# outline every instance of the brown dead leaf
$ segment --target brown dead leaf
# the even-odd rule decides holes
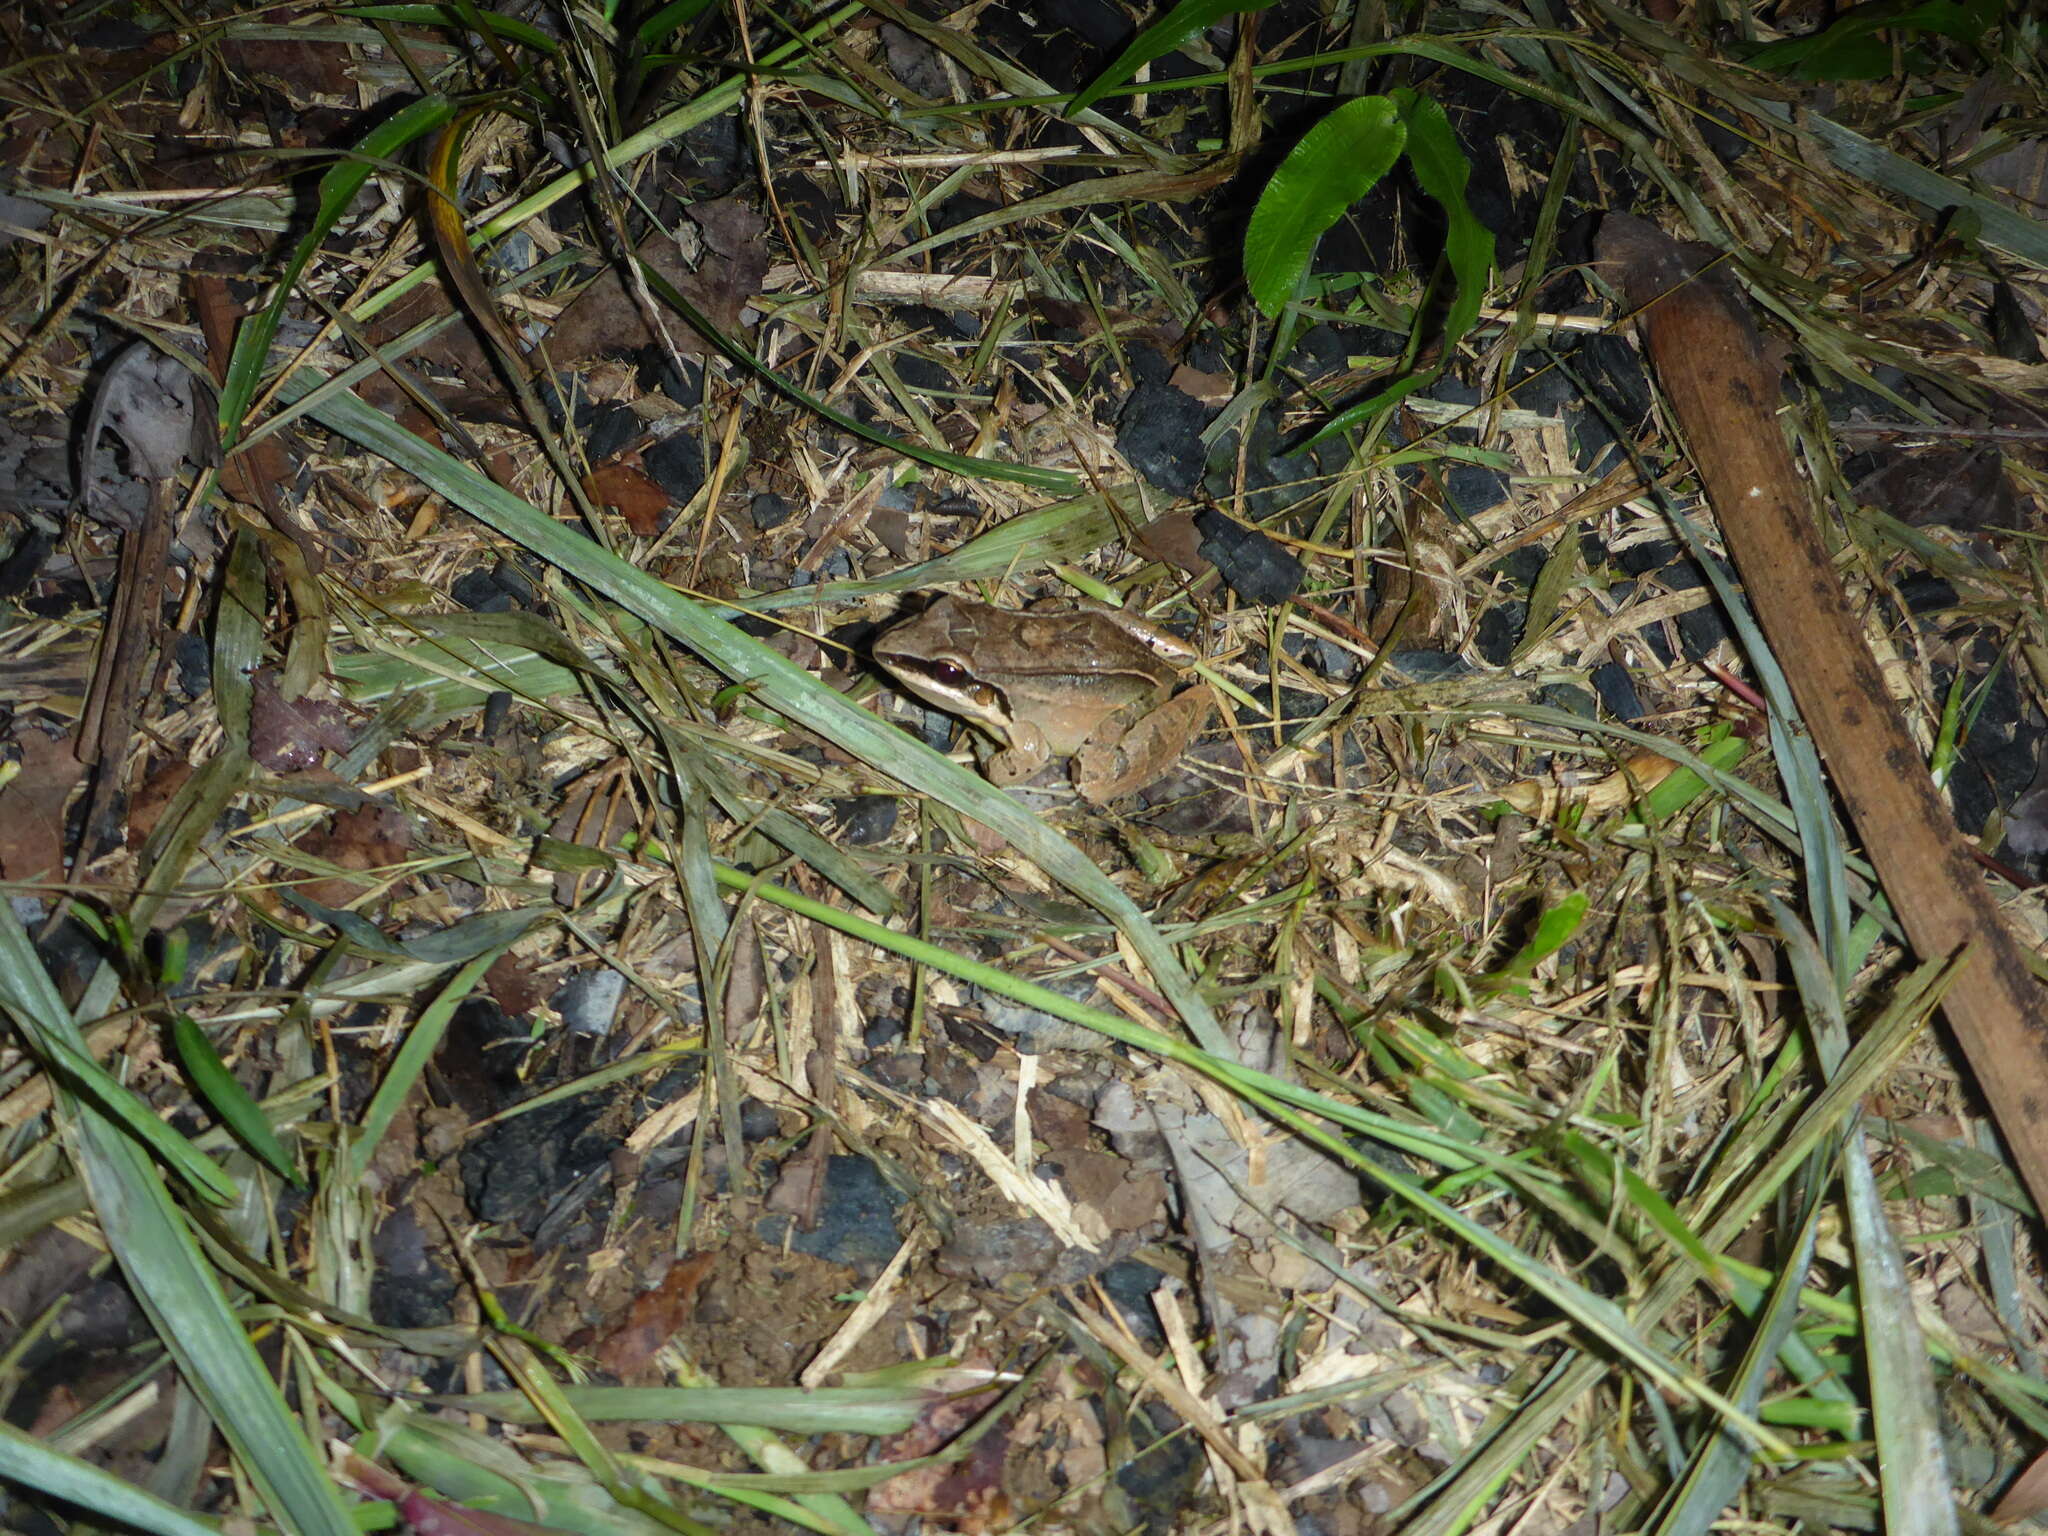
[[[1989,1517],[1995,1524],[2014,1525],[2036,1518],[2048,1509],[2048,1451],[2042,1451],[2012,1483],[1991,1511]]]
[[[724,335],[738,334],[742,309],[759,290],[769,267],[764,245],[757,237],[727,252],[719,246],[734,238],[746,209],[740,206],[729,212],[722,208],[731,198],[691,209],[714,256],[694,272],[686,265],[671,238],[660,232],[640,244],[637,255],[670,283]],[[636,350],[655,342],[630,289],[616,270],[609,269],[582,290],[558,319],[549,336],[549,355],[559,368],[602,354]],[[717,349],[678,316],[663,314],[681,354],[713,356]]]
[[[914,1515],[940,1520],[968,1533],[1005,1529],[1009,1503],[1001,1478],[1011,1445],[1006,1429],[1000,1427],[983,1436],[965,1459],[951,1464],[908,1471],[877,1485],[869,1493],[865,1508],[869,1514]],[[884,1440],[879,1448],[881,1461],[910,1461],[933,1454],[967,1428],[990,1404],[989,1392],[966,1392],[933,1400],[910,1430]]]
[[[692,204],[687,209],[688,216],[699,228],[709,249],[729,262],[755,257],[760,250],[767,227],[766,220],[750,203],[734,195]],[[765,274],[765,263],[760,270]]]
[[[616,1325],[599,1339],[593,1352],[599,1366],[621,1382],[629,1383],[643,1376],[661,1347],[688,1322],[696,1306],[698,1289],[716,1264],[716,1255],[706,1252],[686,1256],[673,1265],[660,1284],[635,1296]]]
[[[61,872],[63,864],[64,805],[86,770],[74,754],[69,737],[51,737],[32,727],[18,726],[16,740],[20,753],[20,771],[0,794],[0,874],[11,881],[27,881]]]
[[[1062,1186],[1077,1204],[1092,1208],[1101,1216],[1108,1231],[1123,1233],[1135,1232],[1164,1217],[1167,1185],[1158,1171],[1139,1172],[1129,1160],[1116,1154],[1095,1149],[1079,1148],[1053,1154]]]
[[[1033,1135],[1055,1152],[1089,1147],[1093,1137],[1090,1107],[1040,1086],[1031,1091],[1029,1106]]]
[[[2023,526],[2026,518],[2000,452],[1982,445],[1937,444],[1907,449],[1882,448],[1874,454],[1881,466],[1857,485],[1858,496],[1914,526],[1941,525],[1967,532]]]
[[[225,35],[218,42],[223,64],[236,78],[273,81],[298,101],[305,101],[309,92],[328,96],[353,95],[356,88],[350,72],[350,50],[341,44],[282,39],[274,37],[244,38]]]
[[[600,505],[617,511],[637,537],[653,537],[662,530],[664,515],[672,504],[668,493],[644,471],[638,452],[626,452],[593,471],[585,480],[585,486],[592,499]]]
[[[254,675],[250,750],[255,762],[274,772],[296,772],[318,764],[322,750],[345,753],[355,742],[342,710],[333,701],[307,697],[292,702],[282,698],[275,669],[265,668]]]
[[[400,812],[374,805],[337,813],[328,824],[302,837],[296,846],[305,853],[344,870],[382,870],[403,861],[411,851],[413,840],[412,826]],[[308,898],[327,906],[342,907],[362,894],[367,884],[338,876],[312,881],[301,889]]]
[[[487,970],[483,981],[493,999],[508,1016],[519,1017],[531,1013],[545,997],[546,989],[534,973],[531,964],[508,951],[500,956]]]
[[[127,838],[129,849],[139,849],[148,838],[172,800],[192,776],[193,770],[190,764],[179,758],[154,765],[130,801],[127,823]]]
[[[1231,375],[1203,372],[1184,364],[1176,368],[1169,381],[1173,387],[1209,406],[1219,407],[1228,403],[1235,393],[1235,382]]]
[[[1136,537],[1139,548],[1146,555],[1190,574],[1201,574],[1210,569],[1210,562],[1201,552],[1202,534],[1196,525],[1192,512],[1182,511],[1167,514],[1154,520],[1138,531]]]
[[[828,1165],[823,1160],[809,1156],[788,1158],[764,1202],[764,1210],[792,1215],[808,1230],[815,1226],[817,1212],[821,1202]]]

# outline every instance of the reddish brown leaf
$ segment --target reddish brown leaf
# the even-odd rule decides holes
[[[292,772],[318,764],[322,750],[344,753],[354,744],[343,712],[331,701],[307,697],[294,701],[285,700],[278,688],[276,671],[266,668],[254,675],[250,751],[255,761],[274,772]]]
[[[326,826],[314,830],[296,844],[303,852],[345,870],[380,870],[403,861],[410,853],[413,840],[411,824],[398,812],[374,805],[337,813]],[[329,906],[342,907],[361,894],[365,887],[361,882],[338,877],[310,881],[303,889],[308,898]]]
[[[621,1382],[631,1382],[645,1373],[657,1351],[687,1322],[695,1307],[698,1289],[715,1264],[716,1255],[707,1252],[686,1256],[673,1265],[660,1285],[634,1296],[622,1319],[597,1342],[594,1352],[598,1365]]]
[[[637,454],[623,454],[595,470],[585,479],[585,486],[594,501],[619,513],[636,536],[653,537],[661,531],[664,515],[672,504],[667,492],[645,473]]]
[[[491,996],[508,1016],[517,1017],[530,1013],[546,996],[546,988],[534,975],[530,964],[508,952],[499,956],[485,973],[484,983]]]
[[[714,203],[691,209],[714,255],[692,272],[667,235],[658,233],[642,243],[637,254],[668,281],[718,329],[729,336],[739,333],[741,312],[759,288],[768,268],[765,242],[755,239],[723,252],[719,244],[735,237],[736,221],[747,209],[726,214]],[[558,367],[599,355],[636,350],[655,342],[635,298],[615,269],[609,269],[586,287],[559,317],[549,336],[549,355]],[[664,309],[663,319],[682,354],[711,356],[715,349],[679,317]]]
[[[53,738],[34,728],[22,727],[16,737],[21,756],[20,771],[0,794],[0,874],[11,881],[26,881],[61,872],[63,860],[63,810],[66,802],[85,770],[74,755],[69,738]]]
[[[171,801],[193,775],[192,765],[182,760],[174,759],[153,766],[141,786],[131,799],[128,812],[128,846],[132,849],[138,848],[146,841]]]
[[[2042,1451],[2015,1479],[1991,1511],[1989,1517],[1995,1524],[2012,1525],[2035,1519],[2048,1509],[2048,1451]]]

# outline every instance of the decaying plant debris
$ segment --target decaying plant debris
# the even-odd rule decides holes
[[[1593,255],[1608,214],[1699,242],[1766,331],[1776,411],[1864,645],[2018,945],[2038,947],[2048,824],[2039,500],[2048,225],[2038,220],[2039,36],[1995,7],[1693,12],[1436,7],[1392,30],[1378,8],[899,7],[476,8],[35,8],[9,17],[0,132],[0,693],[9,709],[0,798],[0,1000],[16,1030],[0,1063],[0,1479],[8,1528],[355,1530],[357,1515],[419,1531],[1375,1531],[1915,1527],[2035,1516],[2047,1423],[2038,1220],[1990,1117],[2028,1097],[1932,1024],[1968,955],[1912,954],[1832,796],[1807,730],[1819,657],[1768,650],[1734,596],[1683,445]],[[1013,796],[981,778],[953,721],[901,697],[871,663],[874,636],[940,593],[1114,599],[1192,641],[1221,707],[1173,770],[1104,811],[1053,772]],[[1247,224],[1292,150],[1354,135],[1388,167],[1290,266]]]

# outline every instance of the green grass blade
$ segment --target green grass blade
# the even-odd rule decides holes
[[[363,1114],[359,1130],[351,1140],[340,1176],[350,1184],[362,1180],[383,1137],[439,1046],[454,1012],[467,998],[487,970],[509,946],[509,942],[477,956],[459,970],[412,1025]]]
[[[83,1039],[48,979],[21,924],[11,911],[0,922],[0,1007],[14,1019],[32,1049],[69,1089],[85,1097],[102,1115],[155,1154],[192,1188],[214,1203],[227,1204],[238,1198],[238,1186],[219,1166],[159,1118],[85,1050]]]
[[[642,20],[635,29],[635,42],[642,49],[654,48],[676,30],[686,25],[709,8],[714,0],[672,0]]]
[[[1142,30],[1068,105],[1064,114],[1071,117],[1089,108],[1106,94],[1126,83],[1145,65],[1177,49],[1228,15],[1254,12],[1265,8],[1273,0],[1259,0],[1249,5],[1240,0],[1182,0],[1165,15]]]
[[[453,117],[454,104],[443,98],[433,97],[413,102],[374,127],[345,158],[322,177],[319,197],[311,227],[294,249],[281,274],[276,298],[241,328],[219,401],[225,447],[233,445],[268,360],[270,345],[297,282],[307,264],[372,172]]]
[[[1025,485],[1059,495],[1074,495],[1081,484],[1073,473],[1039,466],[978,458],[937,449],[886,433],[850,414],[837,409],[762,363],[753,353],[724,334],[713,321],[686,298],[661,271],[636,255],[635,260],[651,291],[687,320],[697,333],[738,366],[814,414],[856,437],[944,472],[972,479],[991,479]]]
[[[751,1425],[793,1434],[841,1433],[889,1436],[906,1432],[934,1399],[934,1393],[917,1387],[783,1388],[674,1387],[645,1388],[568,1386],[561,1389],[565,1401],[592,1423],[643,1420]],[[501,1390],[447,1397],[439,1401],[446,1406],[482,1413],[509,1423],[528,1425],[544,1422],[541,1412],[523,1392]]]
[[[1073,1002],[1045,988],[951,954],[944,949],[809,899],[744,872],[720,866],[721,882],[838,928],[858,938],[971,979],[993,991],[1096,1030],[1116,1040],[1202,1070],[1283,1125],[1447,1227],[1556,1306],[1658,1385],[1691,1396],[1718,1413],[1728,1424],[1778,1454],[1790,1454],[1784,1443],[1719,1393],[1651,1346],[1616,1303],[1527,1255],[1498,1234],[1405,1177],[1375,1163],[1287,1106],[1296,1103],[1338,1122],[1358,1128],[1357,1118],[1335,1103],[1262,1072],[1191,1051],[1183,1044],[1117,1016]]]
[[[71,1146],[106,1241],[155,1332],[241,1462],[264,1502],[284,1527],[302,1536],[354,1536],[354,1527],[338,1493],[232,1311],[210,1266],[141,1146],[91,1105],[64,1098],[67,1116],[77,1127]],[[0,910],[0,978],[46,1037],[78,1037],[11,908]]]
[[[93,1514],[157,1536],[220,1536],[219,1526],[189,1514],[91,1464],[54,1450],[0,1421],[0,1478],[79,1507]]]
[[[460,29],[468,25],[451,5],[427,4],[367,4],[338,7],[337,14],[416,25]],[[545,32],[524,21],[498,12],[477,9],[471,13],[501,38],[550,57],[560,51],[557,42]]]
[[[271,1127],[258,1104],[226,1066],[201,1027],[183,1011],[173,1014],[171,1028],[173,1045],[196,1096],[208,1105],[239,1142],[288,1182],[296,1185],[301,1182],[291,1157]]]

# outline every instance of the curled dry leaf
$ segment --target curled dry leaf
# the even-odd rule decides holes
[[[82,443],[80,483],[83,505],[91,516],[110,517],[107,501],[95,493],[102,464],[100,442],[104,432],[113,432],[125,447],[130,478],[156,482],[173,478],[188,457],[198,460],[219,456],[204,449],[208,428],[198,404],[204,393],[192,374],[181,364],[139,341],[120,353],[102,381]]]
[[[267,668],[254,675],[250,750],[255,762],[274,772],[293,772],[317,765],[323,750],[342,754],[354,745],[344,712],[332,701],[307,697],[289,701],[281,695],[276,670]]]

